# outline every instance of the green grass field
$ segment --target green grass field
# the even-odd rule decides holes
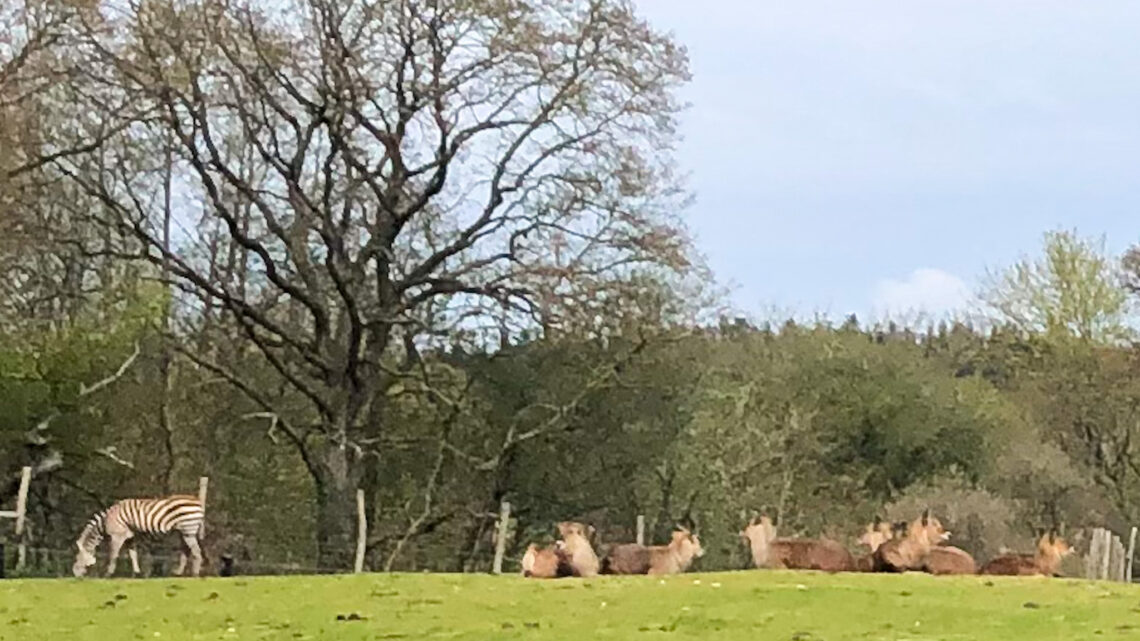
[[[1140,590],[1125,585],[1054,579],[867,575],[834,575],[753,571],[673,576],[662,581],[651,577],[607,577],[591,580],[532,581],[521,578],[453,575],[386,575],[169,580],[0,580],[0,641],[74,640],[305,639],[410,639],[644,640],[678,638],[802,641],[862,639],[955,640],[1140,639]]]

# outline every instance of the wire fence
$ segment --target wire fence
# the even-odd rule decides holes
[[[201,574],[218,576],[327,574],[342,571],[329,568],[322,568],[316,565],[290,561],[278,561],[250,558],[235,558],[224,556],[204,556]],[[0,544],[3,554],[3,567],[7,569],[5,575],[9,578],[55,578],[72,576],[72,567],[76,557],[76,550],[35,547],[27,547],[25,565],[20,571],[15,570],[16,560],[16,546]],[[151,551],[140,548],[138,555],[142,578],[173,576],[180,560],[179,554]],[[128,555],[125,551],[120,555],[116,568],[116,576],[132,576],[132,569]],[[105,555],[100,557],[99,562],[88,570],[89,575],[100,576],[105,572],[107,560]]]
[[[1109,531],[1098,528],[1093,531],[1092,542],[1087,551],[1079,555],[1075,564],[1084,570],[1070,575],[1096,580],[1123,581],[1127,582],[1135,580],[1130,559],[1136,542],[1136,528],[1133,528],[1127,547]],[[330,574],[348,572],[345,568],[330,568],[297,561],[205,554],[201,576],[254,576]],[[71,577],[76,554],[75,548],[27,547],[25,565],[21,570],[15,570],[17,553],[15,543],[0,541],[0,578],[50,578]],[[178,554],[140,546],[138,554],[141,573],[140,578],[172,577],[180,559]],[[132,573],[129,557],[125,551],[118,558],[116,577],[130,577]],[[89,576],[102,576],[106,569],[106,554],[99,556],[99,562],[88,570]],[[507,557],[505,571],[510,572],[516,571],[517,559]]]

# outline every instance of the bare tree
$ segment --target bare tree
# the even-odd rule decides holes
[[[628,303],[649,279],[689,267],[687,239],[675,216],[684,199],[670,168],[677,103],[672,90],[688,78],[685,52],[638,18],[626,0],[297,0],[274,2],[208,0],[200,3],[152,2],[89,28],[84,46],[90,82],[101,89],[82,107],[120,125],[117,137],[97,152],[106,169],[96,179],[65,157],[57,165],[102,202],[97,221],[134,236],[142,250],[122,250],[166,268],[188,314],[222,309],[279,379],[270,385],[192,349],[187,355],[242,390],[277,422],[304,459],[317,488],[319,561],[325,568],[350,566],[355,488],[363,481],[365,451],[382,433],[384,388],[405,374],[390,365],[406,344],[392,339],[403,334],[421,341],[459,332],[499,334],[505,309],[515,330],[537,326],[551,333],[574,323],[590,325]],[[146,154],[167,136],[172,140],[180,216],[202,219],[175,249],[163,242],[162,154]],[[221,230],[221,239],[247,256],[248,277],[213,271],[202,257],[216,253],[206,229]],[[247,172],[234,149],[253,149],[259,170]],[[283,381],[290,394],[273,393]]]
[[[0,5],[0,208],[11,198],[11,182],[56,161],[95,151],[114,133],[98,119],[73,117],[82,112],[69,112],[69,133],[60,136],[60,114],[54,107],[79,86],[74,81],[80,58],[74,55],[83,14],[93,14],[95,8],[85,0],[65,0],[58,2],[41,2],[34,0],[4,0]]]
[[[7,277],[0,284],[0,323],[10,332],[19,324],[39,323],[54,327],[74,319],[83,302],[95,291],[111,291],[115,275],[108,262],[100,265],[80,251],[82,245],[97,247],[103,241],[71,213],[85,198],[75,185],[65,183],[51,165],[67,157],[75,160],[73,168],[91,171],[91,165],[77,158],[99,150],[121,119],[104,120],[67,108],[86,87],[75,78],[79,58],[75,50],[83,13],[92,10],[84,1],[40,2],[33,0],[0,0],[0,268]]]

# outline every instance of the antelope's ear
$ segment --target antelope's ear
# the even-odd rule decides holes
[[[876,515],[873,520],[872,525],[872,529],[876,529],[882,524],[882,520],[880,516]]]
[[[1050,531],[1048,535],[1048,541],[1051,545],[1056,543],[1056,535],[1054,531]]]
[[[922,513],[921,522],[923,526],[928,525],[930,520],[931,512],[930,508],[926,508]]]

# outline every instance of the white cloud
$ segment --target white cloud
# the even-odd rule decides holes
[[[962,279],[946,271],[934,268],[921,268],[915,270],[903,280],[885,279],[878,282],[875,288],[874,301],[875,311],[889,315],[920,313],[938,316],[955,311],[963,311],[967,306],[971,298],[970,289]]]

